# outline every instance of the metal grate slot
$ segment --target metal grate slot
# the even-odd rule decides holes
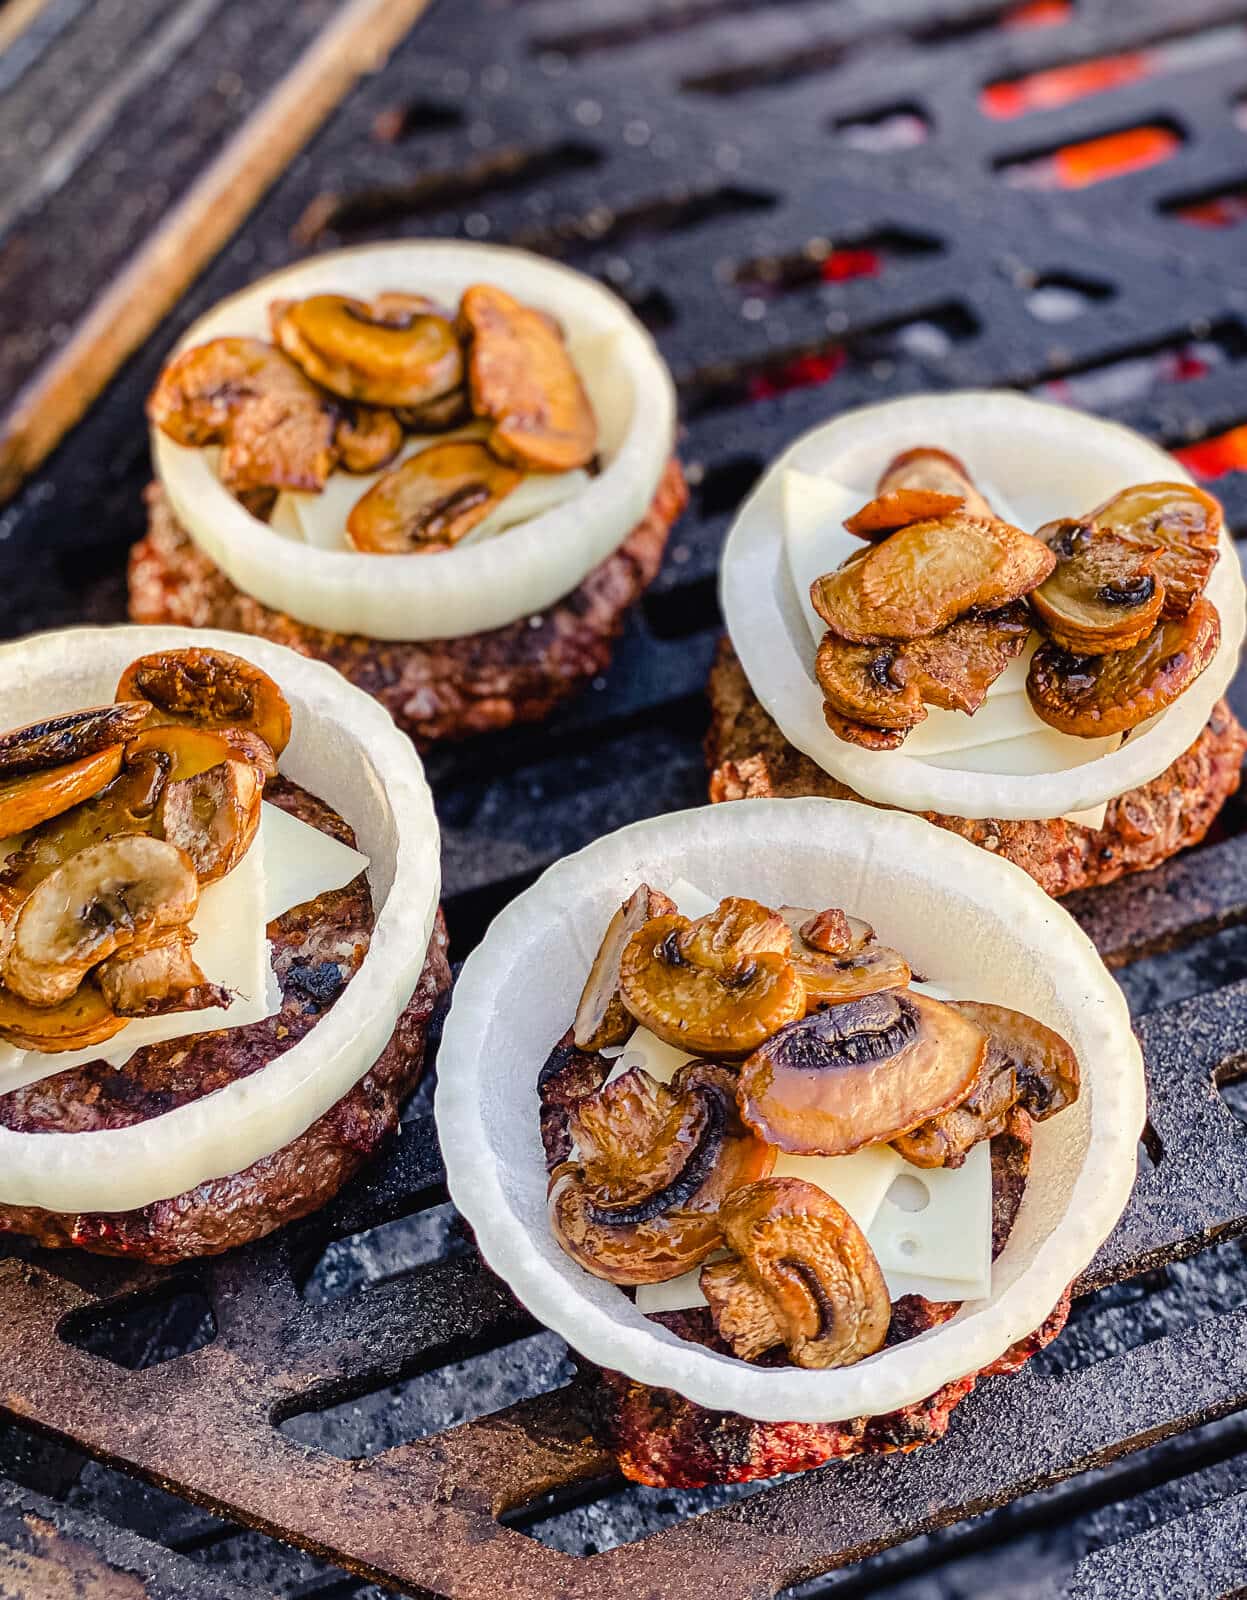
[[[331,235],[347,240],[366,233],[376,233],[463,202],[539,184],[563,174],[595,167],[602,161],[601,151],[583,142],[567,140],[537,150],[506,146],[454,170],[425,173],[410,181],[356,190],[346,195],[327,193],[317,196],[294,227],[296,242],[306,245],[324,242]]]
[[[408,1217],[399,1218],[330,1243],[316,1261],[300,1289],[304,1298],[314,1304],[323,1304],[390,1281],[413,1269],[465,1253],[470,1247],[466,1230],[449,1200]]]
[[[646,198],[615,208],[603,202],[585,215],[520,230],[513,241],[519,246],[573,261],[588,253],[651,237],[666,237],[685,230],[699,229],[709,223],[769,210],[777,203],[775,194],[728,183],[699,191]]]
[[[1028,387],[1043,398],[1067,401],[1091,410],[1131,404],[1158,387],[1195,381],[1242,360],[1247,351],[1247,330],[1239,321],[1227,318],[1196,337],[1183,335],[1149,343],[1102,360],[1082,363]]]
[[[1024,154],[1001,156],[994,163],[995,169],[1010,186],[1031,189],[1082,189],[1155,166],[1173,158],[1185,138],[1177,124],[1166,120],[1131,126],[1073,143],[1040,147]]]
[[[693,419],[712,411],[763,401],[793,390],[826,384],[846,371],[904,355],[923,360],[938,360],[955,344],[973,337],[980,325],[966,306],[952,301],[867,326],[839,340],[727,368],[714,366],[693,375],[681,384],[686,414]]]
[[[1238,182],[1171,198],[1161,201],[1161,213],[1193,226],[1218,230],[1235,228],[1247,219],[1247,182]]]
[[[462,109],[456,105],[420,98],[405,105],[390,107],[379,113],[374,120],[372,129],[373,137],[382,143],[395,144],[430,133],[448,132],[462,128],[465,119]]]
[[[92,1308],[68,1317],[58,1334],[69,1345],[113,1362],[129,1370],[140,1371],[189,1354],[210,1344],[218,1333],[212,1307],[201,1286],[175,1277],[166,1285],[99,1309]]]
[[[934,236],[902,228],[885,228],[871,231],[853,239],[834,241],[822,236],[811,239],[799,249],[783,255],[760,257],[738,264],[731,272],[732,281],[744,292],[769,298],[820,284],[844,282],[863,277],[876,277],[900,263],[940,254],[943,245]]]

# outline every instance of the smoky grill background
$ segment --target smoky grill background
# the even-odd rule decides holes
[[[305,251],[396,235],[463,235],[544,250],[611,283],[654,331],[679,378],[693,503],[604,680],[544,726],[433,754],[428,763],[443,826],[446,899],[454,955],[464,958],[496,910],[555,857],[631,819],[705,799],[703,683],[719,628],[714,571],[726,524],[768,459],[804,428],[845,407],[922,388],[1000,384],[1071,396],[1176,448],[1218,439],[1246,421],[1247,281],[1239,216],[1247,212],[1247,4],[1149,0],[437,0],[382,70],[362,80],[67,440],[0,513],[0,634],[124,616],[124,553],[141,531],[148,458],[141,403],[170,344],[213,300]],[[1226,1594],[1247,1571],[1247,1261],[1247,1093],[1237,1083],[1247,1031],[1247,811],[1234,801],[1210,842],[1164,869],[1075,901],[1140,1017],[1154,1101],[1135,1202],[1088,1277],[1065,1336],[1018,1378],[987,1383],[954,1415],[947,1441],[911,1458],[855,1464],[744,1492],[681,1493],[624,1487],[584,1439],[566,1355],[483,1269],[446,1201],[425,1086],[391,1155],[322,1215],[225,1261],[170,1275],[0,1245],[0,1595],[36,1596],[67,1572],[111,1595],[361,1597],[385,1577],[415,1594],[968,1596]],[[0,0],[0,396],[36,381],[113,278],[326,27],[352,8],[325,0]],[[982,89],[1045,68],[1160,46],[1152,75],[1059,107],[1003,119],[980,109]],[[1077,189],[1031,187],[1055,151],[1118,133],[1148,166]],[[1237,533],[1247,533],[1247,475],[1230,469],[1211,480]],[[1222,467],[1233,450],[1206,443],[1195,464]]]

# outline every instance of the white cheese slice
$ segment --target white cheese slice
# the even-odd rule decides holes
[[[343,886],[368,867],[368,858],[266,802],[256,838],[243,860],[222,880],[203,889],[192,928],[197,934],[194,957],[208,979],[230,990],[235,999],[229,1008],[209,1008],[162,1017],[136,1019],[103,1045],[54,1054],[23,1050],[0,1041],[0,1094],[91,1061],[103,1060],[119,1068],[141,1047],[210,1031],[243,1027],[277,1013],[282,999],[272,968],[265,926],[276,916],[327,891]],[[16,842],[8,839],[0,845],[0,860]]]
[[[606,1082],[611,1082],[633,1068],[640,1068],[662,1083],[669,1083],[679,1067],[695,1058],[692,1053],[666,1043],[647,1029],[637,1027],[615,1060]]]
[[[677,905],[681,914],[691,919],[696,919],[709,914],[717,909],[719,901],[682,877],[676,877],[667,887],[666,893]]]
[[[971,1149],[962,1167],[955,1169],[923,1169],[907,1166],[885,1197],[868,1231],[868,1239],[885,1274],[909,1274],[958,1282],[961,1292],[945,1298],[981,1298],[990,1293],[991,1254],[992,1184],[989,1141],[982,1141]]]
[[[368,857],[273,805],[264,803],[261,830],[264,841],[267,884],[263,920],[265,924],[293,907],[304,904],[321,894],[344,887],[369,866]]]

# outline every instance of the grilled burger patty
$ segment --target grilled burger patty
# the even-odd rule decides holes
[[[161,1264],[216,1253],[257,1238],[325,1204],[397,1126],[399,1105],[420,1078],[429,1019],[450,982],[444,922],[439,911],[424,967],[415,991],[380,1059],[350,1091],[297,1138],[239,1173],[200,1184],[181,1195],[123,1213],[61,1214],[34,1207],[0,1206],[0,1232],[24,1233],[47,1247],[72,1246]],[[254,1024],[143,1047],[120,1069],[101,1061],[66,1071],[0,1098],[0,1126],[24,1133],[75,1133],[132,1126],[252,1074],[302,1039],[333,1004],[364,961],[375,919],[366,880],[362,877],[282,915],[267,929],[283,998],[279,1014]],[[267,784],[264,799],[351,846],[354,832],[327,804],[280,776]]]
[[[947,1384],[927,1399],[888,1415],[828,1423],[764,1422],[699,1406],[675,1391],[649,1386],[577,1357],[590,1397],[590,1421],[596,1441],[615,1456],[626,1478],[652,1487],[689,1488],[744,1482],[807,1469],[855,1455],[913,1450],[944,1435],[952,1412],[983,1377],[1014,1372],[1062,1331],[1070,1306],[1068,1292],[1041,1327],[980,1372]],[[571,1148],[568,1115],[578,1100],[600,1088],[612,1065],[600,1055],[576,1049],[570,1031],[553,1049],[538,1077],[542,1141],[549,1170],[567,1158]],[[1004,1249],[1021,1203],[1030,1167],[1032,1123],[1025,1111],[1015,1106],[1002,1133],[991,1140],[993,1260]],[[887,1344],[892,1347],[952,1318],[960,1308],[959,1302],[934,1302],[912,1294],[894,1302]],[[654,1319],[684,1338],[730,1356],[732,1348],[718,1336],[708,1307],[655,1315]],[[758,1364],[786,1364],[782,1352],[772,1352]]]
[[[132,550],[129,567],[130,615],[134,622],[220,627],[274,640],[333,665],[358,687],[377,698],[418,744],[472,735],[546,717],[557,704],[607,669],[626,614],[658,573],[671,527],[685,507],[688,492],[678,462],[671,460],[648,511],[622,544],[571,592],[535,618],[526,617],[499,629],[453,639],[423,642],[380,641],[313,628],[272,609],[238,590],[180,527],[159,485],[148,489],[148,533]]]
[[[1026,821],[970,820],[927,812],[926,819],[1020,865],[1050,895],[1059,896],[1155,866],[1203,838],[1226,800],[1238,789],[1247,736],[1224,700],[1218,703],[1198,740],[1159,777],[1109,803],[1103,826],[1096,830],[1063,819]],[[708,681],[713,720],[706,741],[711,800],[815,795],[870,803],[791,746],[755,696],[729,640],[723,639]]]

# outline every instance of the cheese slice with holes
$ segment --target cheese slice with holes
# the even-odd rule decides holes
[[[368,858],[266,802],[255,841],[242,860],[225,878],[204,888],[191,926],[197,937],[193,955],[208,979],[227,988],[235,998],[228,1008],[214,1007],[162,1017],[135,1019],[104,1045],[54,1054],[23,1050],[0,1040],[0,1093],[4,1093],[98,1059],[120,1068],[140,1048],[213,1030],[245,1027],[274,1014],[281,1008],[280,990],[272,970],[266,924],[275,917],[330,890],[344,886],[368,866]]]
[[[947,769],[1025,774],[1063,770],[1082,764],[1118,747],[1120,738],[1084,739],[1062,734],[1044,724],[1034,713],[1024,690],[1037,639],[995,680],[981,708],[972,716],[930,707],[926,720],[909,734],[902,749],[907,756]],[[788,468],[782,481],[783,539],[788,570],[812,638],[820,644],[826,630],[809,599],[810,584],[865,546],[841,526],[865,501],[861,492],[835,480]],[[1095,829],[1103,826],[1107,802],[1069,815],[1067,819]],[[993,503],[1000,506],[999,494],[992,495]]]

